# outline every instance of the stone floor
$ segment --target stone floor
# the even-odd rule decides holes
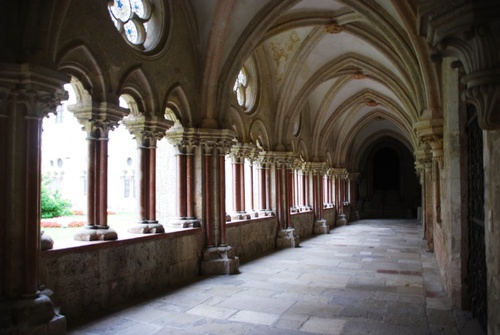
[[[409,335],[414,334],[483,334],[469,313],[452,309],[443,289],[434,255],[423,250],[422,226],[413,220],[362,220],[352,225],[336,228],[328,234],[316,236],[301,243],[299,248],[286,249],[241,265],[239,275],[210,277],[151,300],[140,303],[70,331],[73,335],[110,334],[130,335],[173,334],[355,334]]]

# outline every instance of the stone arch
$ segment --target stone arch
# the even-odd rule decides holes
[[[140,67],[135,67],[126,72],[122,80],[118,89],[119,95],[127,95],[132,98],[137,107],[135,108],[130,107],[132,115],[137,116],[138,114],[149,115],[158,114],[158,105],[154,100],[153,90],[149,81],[143,71]]]
[[[259,142],[262,147],[265,151],[270,151],[271,149],[271,145],[268,133],[268,130],[265,125],[261,120],[257,119],[258,120],[253,121],[250,127],[250,138],[251,138],[253,142],[257,143],[257,141]]]
[[[225,122],[226,123],[225,127],[235,131],[236,134],[238,139],[241,143],[246,143],[247,139],[247,136],[243,120],[238,111],[233,107],[231,107],[229,111],[228,116]]]
[[[192,110],[189,101],[185,92],[183,88],[178,84],[177,84],[172,87],[167,95],[164,105],[162,109],[164,112],[168,107],[174,113],[176,118],[184,127],[188,128],[194,126],[193,121]]]
[[[85,44],[78,44],[74,45],[68,46],[61,51],[58,57],[58,69],[78,79],[82,86],[92,97],[93,101],[105,102],[108,98],[107,93],[109,91],[107,81],[99,63],[99,62],[90,49]],[[117,104],[118,100],[116,96],[116,101],[112,101]]]

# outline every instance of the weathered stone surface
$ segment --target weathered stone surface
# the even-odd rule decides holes
[[[277,243],[277,247],[278,249],[287,248],[294,248],[299,246],[299,237],[294,234],[294,229],[292,228],[287,228],[289,229],[284,229],[279,231],[278,234]]]

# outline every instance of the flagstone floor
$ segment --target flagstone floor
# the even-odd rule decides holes
[[[151,300],[145,301],[69,331],[72,335],[115,334],[125,335],[174,334],[329,334],[354,335],[367,334],[400,335],[449,334],[478,335],[482,333],[476,321],[472,319],[469,313],[452,308],[444,291],[434,255],[425,251],[421,224],[414,220],[362,220],[350,225],[333,229],[329,234],[315,236],[300,243],[300,247],[282,250],[241,265],[239,275],[203,278],[196,282]]]

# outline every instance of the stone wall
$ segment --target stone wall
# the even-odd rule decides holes
[[[467,271],[465,267],[467,256],[466,252],[467,248],[466,244],[467,238],[465,229],[467,226],[465,208],[462,204],[462,197],[465,193],[465,184],[464,157],[462,153],[465,148],[463,133],[460,123],[464,123],[465,113],[460,110],[460,99],[458,87],[458,73],[450,66],[450,60],[444,60],[443,65],[443,93],[447,98],[443,109],[445,120],[443,127],[443,154],[445,163],[439,171],[440,193],[440,217],[435,217],[434,230],[434,250],[446,290],[450,297],[451,302],[456,306],[463,308],[467,308],[468,295],[464,292],[465,288],[463,285]]]
[[[324,217],[327,221],[328,226],[332,229],[335,227],[336,216],[336,212],[335,208],[329,208],[324,210]]]
[[[273,217],[265,217],[249,220],[232,222],[227,224],[226,229],[226,233],[228,244],[232,247],[235,252],[235,255],[239,257],[242,262],[247,261],[257,256],[271,251],[276,248],[277,226],[277,219],[274,215]]]
[[[313,235],[314,215],[315,214],[311,211],[307,212],[297,213],[291,215],[292,226],[294,229],[294,234],[299,236],[300,241]]]
[[[56,306],[60,305],[62,314],[68,317],[69,322],[83,315],[90,314],[116,306],[136,298],[140,298],[165,291],[173,286],[178,285],[191,280],[199,274],[199,261],[204,237],[200,228],[182,232],[147,236],[110,242],[93,242],[83,246],[42,252],[40,265],[41,283],[55,292],[53,299]]]

